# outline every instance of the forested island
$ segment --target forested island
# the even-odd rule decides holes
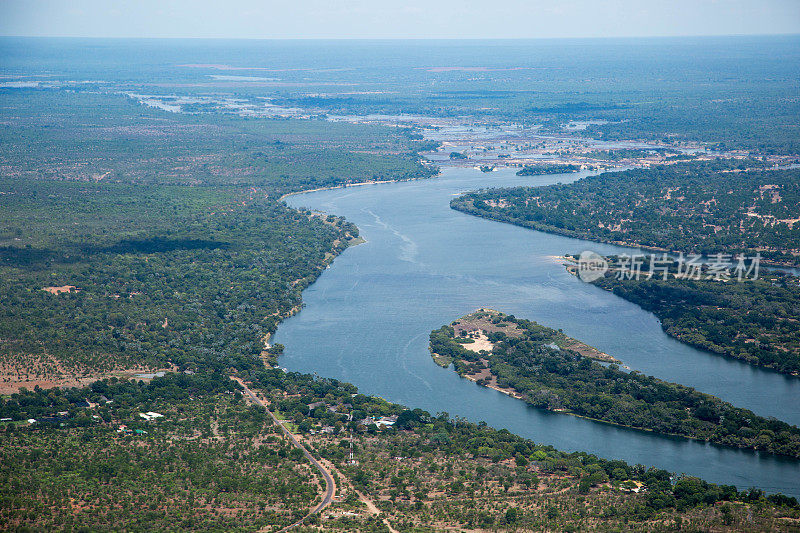
[[[669,154],[672,156],[681,155],[678,151],[667,148],[650,148],[646,149],[636,148],[622,148],[613,150],[594,150],[585,155],[594,159],[612,161],[619,161],[625,159],[631,159],[647,157],[656,153]],[[689,155],[688,159],[693,158]]]
[[[607,173],[587,177],[570,184],[485,190],[459,196],[451,201],[451,207],[474,215],[577,238],[687,253],[761,254],[765,260],[797,266],[800,253],[800,169],[767,169],[758,161],[723,160],[704,162],[682,162],[650,168]]]
[[[515,174],[519,176],[526,176],[567,173],[576,172],[581,171],[581,166],[572,164],[538,164],[534,165],[526,165]]]
[[[625,372],[615,365],[601,364],[563,344],[563,333],[526,320],[494,311],[482,309],[434,331],[430,335],[431,352],[440,359],[449,358],[459,375],[475,380],[478,384],[497,388],[526,401],[529,405],[558,412],[565,412],[619,425],[708,441],[723,445],[762,450],[777,454],[800,457],[800,429],[781,421],[760,417],[748,410],[736,407],[715,397],[678,384],[667,382],[635,372]]]

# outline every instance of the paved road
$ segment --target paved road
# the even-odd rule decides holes
[[[336,491],[336,485],[332,477],[326,468],[315,458],[308,451],[267,407],[249,388],[241,379],[232,376],[232,379],[238,382],[252,401],[266,409],[272,419],[281,429],[294,445],[302,451],[304,455],[322,474],[326,484],[326,490],[322,500],[310,513],[294,523],[280,530],[278,533],[282,533],[302,524],[311,516],[320,512],[331,503]]]

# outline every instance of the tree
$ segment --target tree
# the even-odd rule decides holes
[[[505,514],[505,520],[507,524],[512,525],[516,524],[522,516],[522,512],[519,508],[515,507],[510,507]]]

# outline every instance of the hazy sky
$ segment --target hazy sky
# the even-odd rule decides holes
[[[114,37],[284,38],[529,38],[800,33],[800,0],[409,0],[6,0],[0,0],[0,35]]]

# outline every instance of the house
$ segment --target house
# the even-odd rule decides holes
[[[368,417],[363,419],[358,422],[358,424],[367,426],[374,425],[381,427],[389,427],[394,425],[398,419],[398,415],[390,415],[392,416],[382,417],[377,419],[374,417]]]
[[[327,405],[322,401],[318,401],[320,402],[315,402],[307,405],[310,412],[317,408],[318,407]]]
[[[352,405],[348,403],[341,403],[335,406],[328,407],[328,411],[332,413],[338,413],[344,411],[348,411],[352,410]]]
[[[145,419],[145,420],[149,421],[165,416],[161,414],[154,412],[150,411],[152,412],[143,413],[139,413],[140,417]]]
[[[625,480],[620,485],[620,489],[624,492],[628,492],[637,493],[642,492],[647,490],[643,483],[638,481],[632,480]]]
[[[52,414],[43,417],[39,420],[46,422],[59,422],[65,420],[69,418],[69,411],[61,411],[54,414]]]
[[[386,427],[393,426],[396,422],[399,416],[395,415],[393,415],[386,417],[382,417],[374,422],[380,427]]]

